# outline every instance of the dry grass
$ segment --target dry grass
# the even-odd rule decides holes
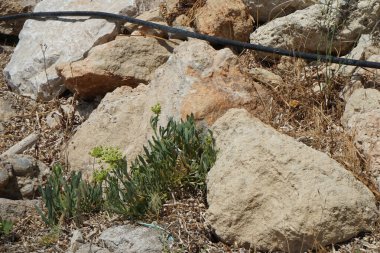
[[[324,64],[320,64],[313,66],[308,66],[303,60],[283,57],[281,61],[275,64],[269,66],[264,63],[261,64],[256,61],[253,53],[245,53],[240,56],[240,62],[242,66],[248,66],[248,68],[253,68],[257,67],[264,68],[280,76],[284,80],[281,85],[276,86],[266,83],[261,83],[270,91],[273,101],[267,101],[266,107],[270,109],[267,117],[261,117],[261,120],[271,125],[280,132],[284,133],[313,148],[323,152],[339,162],[357,178],[370,188],[379,201],[380,195],[368,170],[368,164],[366,159],[357,149],[354,144],[352,136],[345,132],[341,125],[340,120],[344,111],[345,102],[341,97],[341,93],[344,87],[350,82],[349,78],[344,77],[331,74],[328,67]]]

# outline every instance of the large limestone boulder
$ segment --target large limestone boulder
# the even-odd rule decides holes
[[[83,60],[63,65],[57,67],[59,75],[63,78],[65,86],[80,97],[85,98],[92,98],[99,95],[103,95],[108,92],[113,90],[118,87],[126,85],[126,86],[135,87],[141,83],[146,84],[150,81],[153,73],[158,67],[167,61],[176,44],[167,41],[163,41],[147,37],[133,37],[121,36],[108,43],[97,46],[90,50],[87,57]]]
[[[279,17],[285,16],[298,10],[304,9],[318,2],[318,0],[291,0],[293,1],[285,0],[244,0],[245,3],[249,8],[251,14],[258,23],[264,23]]]
[[[61,78],[57,75],[55,67],[59,64],[68,63],[82,59],[85,54],[94,46],[108,41],[112,39],[116,36],[117,28],[116,24],[102,19],[88,19],[88,20],[73,22],[67,21],[49,20],[45,21],[29,20],[25,22],[24,27],[20,34],[20,40],[14,52],[10,61],[4,70],[5,77],[8,85],[14,90],[23,95],[28,96],[34,99],[41,99],[48,100],[58,95],[65,89]],[[69,0],[65,1],[57,0],[44,0],[36,5],[34,12],[51,11],[83,10],[94,11],[102,11],[114,13],[118,13],[124,8],[133,4],[134,0],[103,0],[83,1]],[[69,20],[74,18],[67,17]]]
[[[195,14],[195,19],[194,23],[197,31],[206,34],[214,36],[227,38],[242,41],[249,41],[249,36],[253,29],[254,20],[250,15],[247,7],[242,0],[232,0],[220,2],[219,0],[207,0],[204,6],[198,9]]]
[[[354,91],[351,97],[348,99],[342,119],[342,124],[349,133],[353,136],[356,147],[366,156],[371,174],[376,178],[378,190],[380,187],[380,92],[375,89],[362,89],[362,88]]]
[[[323,245],[340,242],[348,239],[363,231],[371,230],[377,219],[377,210],[375,198],[371,192],[349,172],[326,154],[315,150],[299,142],[288,136],[279,133],[242,109],[231,109],[222,117],[218,119],[212,127],[216,141],[216,145],[219,150],[217,161],[208,174],[207,186],[208,190],[207,198],[209,206],[206,217],[218,236],[224,241],[231,244],[236,243],[260,250],[268,251],[303,252],[313,247],[315,243]]]
[[[92,148],[99,145],[114,146],[124,151],[130,161],[142,151],[142,146],[147,144],[147,140],[151,135],[149,121],[152,114],[150,108],[157,103],[160,103],[162,108],[160,124],[165,124],[168,117],[183,118],[190,113],[194,113],[196,119],[210,125],[227,110],[234,107],[244,107],[255,113],[265,113],[264,106],[261,101],[269,101],[267,93],[262,87],[245,76],[236,65],[237,58],[230,49],[215,50],[207,42],[196,40],[190,40],[179,45],[174,51],[166,63],[157,69],[152,80],[149,85],[135,88],[123,87],[118,88],[112,93],[107,94],[98,107],[80,127],[69,143],[67,152],[70,165],[74,169],[91,169],[93,162],[88,153]]]
[[[1,1],[0,2],[0,14],[1,16],[5,15],[9,15],[19,13],[23,13],[32,12],[36,4],[42,0],[3,0]],[[18,20],[14,21],[0,22],[0,33],[5,34],[14,35],[18,35],[21,30],[25,20]]]
[[[380,15],[380,3],[376,0],[359,0],[355,4],[348,6],[347,1],[339,0],[329,4],[323,2],[295,12],[286,16],[275,19],[255,30],[251,35],[250,39],[251,43],[280,48],[325,54],[329,52],[336,54],[344,55],[350,52],[361,34],[371,32],[377,22]]]

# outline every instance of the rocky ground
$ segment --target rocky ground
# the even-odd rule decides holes
[[[380,252],[380,229],[377,216],[380,198],[379,185],[379,74],[377,70],[345,67],[284,57],[280,58],[237,49],[225,49],[195,40],[171,39],[158,31],[125,24],[123,33],[102,35],[104,45],[95,46],[96,38],[85,38],[95,45],[81,43],[75,53],[69,52],[71,60],[40,69],[40,73],[29,79],[29,84],[41,84],[41,90],[34,90],[22,83],[14,93],[6,83],[4,73],[11,76],[14,90],[19,79],[28,78],[27,72],[41,64],[41,55],[31,53],[31,49],[44,51],[40,44],[21,39],[19,50],[14,52],[14,44],[3,41],[0,50],[1,79],[0,84],[0,154],[35,132],[39,140],[22,153],[51,166],[56,163],[64,164],[67,171],[82,167],[84,172],[91,170],[87,149],[103,143],[118,146],[130,157],[139,153],[149,134],[147,124],[152,103],[161,102],[164,115],[179,118],[193,111],[197,120],[215,131],[220,159],[210,172],[208,181],[209,195],[206,200],[200,196],[172,196],[156,219],[145,222],[165,230],[160,237],[166,248],[159,250],[167,252],[258,252],[253,244],[265,249],[278,248],[294,253],[302,230],[305,234],[305,243],[316,252]],[[316,29],[312,21],[321,20],[321,6],[312,1],[295,1],[279,11],[268,6],[237,0],[226,6],[210,1],[164,1],[166,5],[137,3],[142,19],[173,25],[187,26],[203,33],[278,47],[318,52],[330,51],[317,45],[321,29]],[[145,237],[152,236],[145,226],[130,227],[130,222],[105,212],[86,216],[81,227],[70,221],[53,230],[45,225],[33,206],[42,204],[35,186],[43,183],[47,176],[42,174],[34,179],[32,194],[26,191],[29,181],[22,179],[20,185],[22,198],[36,200],[0,200],[0,216],[14,220],[14,227],[10,235],[0,235],[0,252],[83,252],[90,247],[95,252],[117,252],[113,234],[141,233]],[[378,62],[380,53],[378,33],[375,25],[372,31],[348,32],[356,23],[351,20],[371,20],[379,14],[380,7],[370,1],[356,1],[356,8],[336,7],[347,14],[346,23],[337,18],[339,30],[332,41],[335,53]],[[280,223],[286,221],[288,226],[300,229],[297,235],[284,229],[287,239],[269,231],[282,231]],[[51,86],[56,77],[70,90],[55,96],[50,95],[62,88]],[[326,235],[320,240],[307,238],[313,228]],[[310,222],[301,219],[306,211],[319,214],[321,207],[324,216],[310,217]],[[51,25],[58,25],[48,20],[44,28],[31,25],[30,34],[35,34]],[[67,37],[74,30],[81,31],[82,27],[60,28]],[[10,62],[11,57],[23,59],[23,54],[33,59],[33,64],[22,60]],[[88,27],[112,29],[100,21]],[[273,218],[291,212],[296,218],[283,217],[281,222]],[[47,51],[42,58],[49,61],[55,57]],[[324,200],[313,197],[316,188]],[[0,177],[0,191],[2,198],[5,191]],[[77,57],[80,53],[86,52],[85,60]],[[115,12],[122,5],[109,7]],[[342,43],[360,38],[357,43]],[[301,168],[301,172],[293,173],[293,168]],[[43,3],[37,8],[50,8]],[[129,232],[114,232],[114,228]],[[260,27],[254,30],[253,21]],[[245,226],[252,222],[254,228]],[[52,79],[44,84],[47,76]],[[153,6],[159,7],[147,12]],[[62,47],[62,41],[55,46]]]

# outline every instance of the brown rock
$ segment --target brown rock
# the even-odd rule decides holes
[[[63,78],[65,86],[73,92],[77,93],[81,98],[92,98],[106,93],[115,89],[116,87],[125,86],[135,87],[141,83],[147,84],[151,79],[151,75],[155,69],[164,63],[168,58],[175,45],[176,44],[147,37],[132,37],[120,36],[115,40],[110,42],[93,48],[85,59],[69,64],[62,65],[57,68],[59,75]]]
[[[205,5],[197,10],[195,16],[195,27],[198,32],[214,36],[243,41],[249,41],[249,37],[253,29],[254,20],[250,15],[247,7],[242,0],[231,0],[222,2],[218,0],[207,0]]]

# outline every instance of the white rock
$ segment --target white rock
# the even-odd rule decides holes
[[[271,251],[303,252],[313,246],[315,242],[325,245],[340,242],[348,239],[363,231],[370,231],[377,219],[377,210],[375,198],[371,192],[349,172],[327,155],[296,141],[290,137],[279,133],[272,128],[253,117],[246,111],[242,109],[232,109],[216,121],[212,128],[216,139],[216,146],[219,150],[217,161],[209,173],[207,183],[208,193],[207,198],[209,205],[207,212],[207,220],[215,230],[216,234],[224,241],[231,244],[236,243],[260,250]]]
[[[286,0],[243,0],[249,8],[251,14],[255,20],[261,23],[266,22],[279,17],[285,16],[296,11],[296,10],[300,10],[308,7],[318,2],[318,0],[290,0],[292,1]]]
[[[369,170],[374,177],[380,178],[380,92],[375,89],[357,89],[348,100],[346,106],[344,113],[341,120],[344,127],[353,137],[356,146],[366,157],[368,164]]]
[[[360,114],[366,113],[375,110],[380,109],[380,91],[373,89],[356,89],[349,99],[346,104],[345,110],[342,117],[341,122],[344,127],[349,127],[349,120],[353,118],[355,115]]]
[[[160,231],[141,226],[123,225],[109,228],[102,232],[99,239],[105,246],[113,252],[124,253],[122,252],[135,253],[145,252],[152,253],[161,253],[163,249],[163,245],[160,239],[161,237]]]
[[[267,46],[286,49],[326,54],[330,51],[344,55],[350,52],[356,41],[361,34],[371,32],[380,15],[380,4],[378,0],[360,0],[351,6],[347,6],[347,2],[342,0],[334,1],[329,4],[321,3],[313,5],[283,17],[275,19],[256,29],[250,36],[251,42]]]
[[[115,24],[102,19],[90,19],[83,21],[70,22],[73,18],[67,17],[68,21],[49,20],[43,21],[29,20],[25,22],[24,27],[20,34],[20,40],[10,61],[4,70],[7,83],[12,89],[26,96],[48,100],[60,94],[64,89],[62,81],[58,76],[55,69],[56,64],[67,63],[79,60],[94,46],[108,41],[116,36],[117,28]],[[134,0],[103,0],[83,1],[69,0],[65,1],[57,0],[44,0],[35,7],[34,12],[49,11],[83,10],[92,11],[101,11],[115,13],[119,13],[123,8],[134,4]]]

